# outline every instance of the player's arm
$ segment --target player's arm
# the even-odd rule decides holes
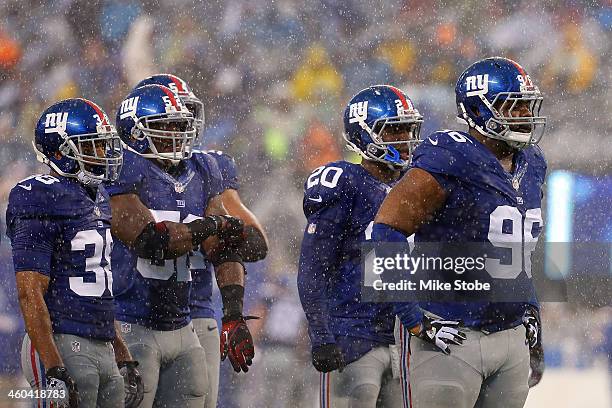
[[[424,224],[431,220],[435,213],[444,205],[447,195],[446,191],[431,173],[419,168],[412,168],[390,192],[383,202],[375,219],[372,236],[374,241],[405,243],[408,236],[412,235]],[[460,345],[466,337],[464,333],[457,329],[459,322],[454,321],[436,320],[424,316],[417,302],[403,302],[394,305],[395,312],[410,332],[435,345],[447,354],[450,354],[449,344],[455,344]]]
[[[221,359],[225,360],[228,356],[232,366],[236,372],[247,371],[254,357],[254,348],[252,336],[245,322],[251,317],[243,315],[245,272],[241,256],[238,248],[242,243],[243,226],[241,221],[233,217],[219,235],[208,239],[203,243],[202,248],[214,266],[217,283],[222,297],[223,311],[221,337]],[[211,198],[206,209],[206,216],[226,216],[227,212],[220,195],[216,195]]]
[[[111,197],[112,220],[111,229],[112,233],[136,252],[139,257],[154,260],[173,259],[183,255],[192,250],[208,237],[217,233],[223,222],[219,217],[208,217],[196,220],[186,224],[167,221],[156,222],[152,214],[135,193],[115,195]]]
[[[247,262],[254,262],[265,258],[268,250],[268,239],[261,224],[254,214],[244,205],[237,190],[229,188],[225,190],[221,195],[221,200],[229,215],[243,220],[244,224],[244,242],[239,249],[243,260]]]
[[[121,335],[119,324],[116,320],[114,323],[115,331],[115,336],[112,342],[115,354],[115,358],[116,362],[127,361],[132,361],[133,359],[125,341]]]
[[[420,226],[428,221],[438,209],[442,207],[446,198],[446,192],[434,177],[426,171],[418,168],[413,168],[407,172],[397,185],[393,187],[383,202],[375,218],[372,235],[373,241],[386,242],[394,242],[405,243],[408,236],[416,232]],[[396,312],[406,327],[414,334],[421,333],[423,316],[417,302],[404,302],[396,306]]]
[[[23,316],[27,333],[31,340],[34,347],[38,353],[44,366],[50,368],[63,366],[63,361],[54,341],[51,321],[48,309],[44,299],[45,294],[49,284],[50,278],[38,272],[32,271],[20,271],[16,273],[17,291],[20,306]]]
[[[343,226],[341,214],[344,209],[340,206],[332,206],[319,211],[308,219],[306,230],[302,242],[297,281],[300,300],[308,322],[308,331],[312,347],[312,363],[318,371],[327,372],[337,369],[342,370],[344,363],[340,350],[335,344],[335,338],[329,327],[329,315],[327,287],[330,279],[338,265],[338,260],[343,233]]]

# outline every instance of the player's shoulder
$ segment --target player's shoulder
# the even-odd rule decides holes
[[[219,166],[218,162],[214,156],[206,151],[194,150],[189,160],[194,164],[197,170],[201,173],[209,174],[212,171],[219,171]]]
[[[75,199],[82,192],[78,187],[76,180],[72,180],[65,177],[58,177],[47,174],[37,174],[20,181],[10,191],[7,209],[7,215],[12,216],[43,217],[47,216],[51,217],[68,215],[73,211],[78,210],[78,208],[72,208]]]
[[[356,188],[359,184],[359,179],[363,173],[360,165],[344,161],[336,161],[317,168],[309,175],[304,184],[304,203],[305,207],[312,206],[322,207],[349,202],[356,192]]]
[[[434,173],[443,174],[458,177],[463,177],[467,176],[476,169],[482,166],[484,161],[489,160],[487,155],[483,154],[482,145],[466,132],[450,130],[443,130],[435,132],[424,138],[414,151],[412,159],[412,166]]]
[[[547,163],[543,152],[541,148],[537,145],[531,145],[523,150],[523,153],[527,162],[539,179],[542,184],[546,176],[547,168]]]
[[[451,152],[463,154],[476,151],[477,147],[477,142],[466,132],[447,129],[433,132],[419,144],[415,150],[415,153],[425,151],[430,152],[437,152],[443,149]]]
[[[120,179],[123,178],[127,178],[131,179],[139,175],[141,175],[147,172],[149,167],[154,165],[150,160],[128,149],[124,149],[123,154],[123,163],[120,175],[119,174]]]
[[[546,170],[547,166],[547,162],[544,154],[540,146],[536,145],[532,145],[524,149],[524,153],[529,163],[539,168]]]
[[[199,151],[195,150],[194,154],[200,153],[204,153],[210,156],[215,159],[220,169],[227,168],[235,168],[236,164],[234,158],[229,154],[223,151],[219,150],[207,150]]]

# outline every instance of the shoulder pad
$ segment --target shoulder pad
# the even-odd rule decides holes
[[[304,185],[304,211],[307,216],[323,208],[340,205],[346,205],[350,206],[355,193],[355,180],[358,170],[358,165],[343,161],[338,161],[316,168],[308,177]]]
[[[547,162],[545,158],[544,154],[541,148],[537,145],[533,145],[527,148],[526,148],[524,152],[526,156],[527,160],[536,170],[536,172],[540,178],[543,184],[545,177],[547,170]]]
[[[201,151],[194,151],[191,158],[189,159],[194,165],[196,170],[200,175],[203,180],[205,180],[210,187],[210,195],[213,196],[219,194],[223,191],[223,179],[216,160],[212,155]]]
[[[130,193],[136,193],[140,184],[147,173],[149,166],[153,165],[149,160],[129,150],[125,149],[124,152],[123,165],[117,181],[105,183],[106,189],[111,196],[114,195]]]
[[[74,194],[76,181],[69,180],[63,177],[58,177],[46,174],[41,174],[29,177],[19,182],[10,192],[7,210],[7,222],[9,217],[34,217],[39,218],[72,216],[79,213],[82,209],[80,195]]]
[[[413,154],[412,165],[414,167],[420,168],[429,172],[461,178],[469,177],[478,167],[478,163],[482,161],[477,158],[479,153],[472,138],[467,134],[463,132],[446,130],[444,131],[435,132],[426,138],[418,145]]]
[[[231,189],[238,190],[239,188],[238,174],[236,164],[234,158],[230,155],[224,152],[216,150],[209,150],[205,152],[213,157],[216,161],[222,176],[223,180],[224,189]]]

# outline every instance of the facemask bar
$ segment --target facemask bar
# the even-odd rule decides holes
[[[170,161],[177,163],[182,160],[189,159],[192,154],[192,149],[197,133],[194,124],[194,120],[191,113],[170,113],[145,116],[137,119],[133,136],[139,140],[147,139],[151,153],[138,153],[145,158],[156,158]],[[184,126],[184,130],[175,131],[154,129],[149,126],[154,123],[180,123]],[[172,143],[172,148],[170,152],[159,152],[155,139]]]
[[[194,125],[199,136],[204,126],[205,120],[204,106],[200,99],[192,96],[181,96],[180,99],[184,106],[193,114],[194,118]]]

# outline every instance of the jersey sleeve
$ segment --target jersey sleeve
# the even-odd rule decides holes
[[[145,159],[129,151],[125,151],[124,156],[123,165],[118,179],[112,182],[106,183],[105,186],[106,190],[111,197],[117,195],[134,193],[138,193],[141,184],[144,178],[145,167],[143,163]]]
[[[50,272],[51,262],[56,240],[60,232],[57,222],[43,211],[32,211],[33,207],[29,205],[24,205],[19,199],[21,194],[10,194],[7,212],[7,235],[11,240],[13,260],[15,272],[24,271],[35,271],[48,276]]]
[[[230,189],[239,190],[240,184],[239,184],[237,167],[235,161],[233,157],[223,152],[217,151],[211,153],[215,159],[219,168],[223,181],[223,186],[224,190]]]
[[[298,274],[298,289],[301,302],[309,324],[309,334],[313,347],[328,343],[334,343],[335,339],[328,326],[329,313],[328,308],[328,297],[327,293],[329,282],[340,262],[340,252],[347,220],[349,219],[352,205],[354,190],[349,180],[349,176],[342,167],[331,166],[317,169],[310,175],[305,185],[304,210],[307,220],[307,225],[302,243]]]
[[[468,157],[468,151],[463,144],[470,143],[474,143],[469,139],[465,137],[457,131],[455,138],[451,137],[448,132],[435,132],[427,138],[423,140],[415,150],[413,154],[412,163],[412,167],[424,170],[431,174],[447,192],[452,190],[456,185],[458,181],[469,177],[469,173],[477,169],[470,169]]]

